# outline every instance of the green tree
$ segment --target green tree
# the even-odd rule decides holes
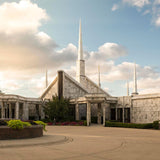
[[[56,121],[58,121],[67,120],[69,115],[68,116],[69,110],[70,100],[67,98],[62,97],[60,98],[57,96],[53,96],[51,101],[50,101],[47,103],[46,104],[44,107],[44,112],[46,116],[47,117],[51,120],[54,120],[55,117]]]

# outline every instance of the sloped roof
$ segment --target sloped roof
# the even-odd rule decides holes
[[[69,75],[65,72],[63,71],[66,77],[72,81],[76,86],[80,88],[87,93],[88,93],[87,89],[83,87],[85,86],[82,85]]]
[[[88,80],[91,84],[92,82],[92,86],[93,85],[103,92],[105,94],[110,97],[112,96],[109,94],[100,87],[94,82],[89,78],[86,76],[85,75],[87,82]]]
[[[48,86],[43,92],[41,96],[39,97],[42,98],[43,98],[52,87],[57,81],[58,80],[58,76],[56,76],[56,77]]]

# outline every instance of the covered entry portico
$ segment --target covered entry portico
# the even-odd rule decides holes
[[[109,118],[110,120],[110,103],[116,103],[117,101],[117,99],[113,97],[106,97],[106,95],[104,94],[88,94],[83,97],[78,98],[76,99],[72,99],[71,102],[73,104],[75,104],[75,110],[76,120],[80,120],[79,115],[79,104],[86,104],[87,108],[86,106],[86,114],[87,126],[90,126],[91,122],[91,107],[92,105],[90,104],[97,104],[97,123],[100,124],[101,124],[101,118],[103,115],[103,125],[105,125],[106,115],[108,120]]]

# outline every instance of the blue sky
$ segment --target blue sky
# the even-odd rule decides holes
[[[51,81],[55,77],[57,69],[63,69],[73,76],[75,76],[76,58],[77,54],[76,51],[78,43],[78,30],[79,20],[81,17],[82,23],[83,45],[86,57],[86,74],[97,83],[97,67],[100,63],[102,78],[102,87],[112,95],[117,96],[127,95],[125,86],[127,79],[130,83],[130,92],[132,92],[132,87],[133,63],[137,63],[138,81],[138,89],[141,94],[160,92],[160,67],[159,63],[160,55],[160,0],[44,0],[0,0],[0,20],[4,22],[0,27],[1,43],[0,51],[1,57],[0,87],[3,92],[36,97],[42,93],[45,85],[45,65],[49,71],[49,80]],[[101,58],[96,59],[97,55]],[[10,49],[5,49],[9,47]]]

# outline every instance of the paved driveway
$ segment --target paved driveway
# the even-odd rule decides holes
[[[50,135],[54,135],[67,136],[70,140],[66,142],[47,145],[43,145],[19,147],[5,148],[0,148],[0,160],[143,160],[141,159],[148,160],[160,160],[160,130],[148,130],[134,129],[112,128],[108,128],[94,125],[90,127],[81,126],[83,127],[75,126],[51,126],[47,127],[48,132],[45,134]]]

